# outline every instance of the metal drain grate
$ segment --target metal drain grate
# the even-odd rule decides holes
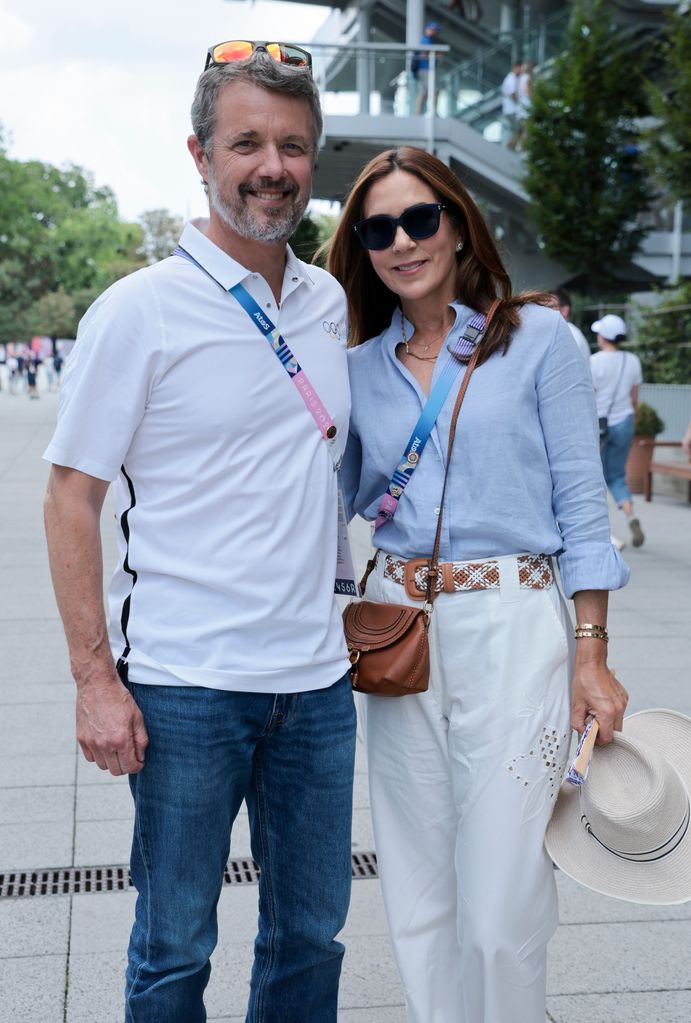
[[[58,868],[30,871],[11,871],[0,873],[0,898],[14,898],[126,891],[132,888],[128,865],[123,865],[110,866]],[[256,884],[259,878],[259,868],[252,858],[241,858],[228,861],[224,873],[224,886]],[[352,875],[354,879],[376,878],[378,874],[376,855],[373,851],[352,854]]]

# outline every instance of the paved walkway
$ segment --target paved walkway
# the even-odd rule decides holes
[[[40,457],[52,429],[57,400],[50,394],[35,402],[0,391],[0,861],[0,887],[12,872],[44,868],[109,866],[128,862],[131,814],[128,786],[85,763],[76,750],[73,721],[73,691],[62,633],[50,587],[41,517],[41,502],[47,469]],[[548,1016],[553,1023],[688,1023],[691,1013],[691,906],[655,909],[599,898],[559,876],[563,922],[550,948]],[[0,1023],[120,1023],[123,962],[134,899],[132,892],[0,898]],[[691,714],[691,508],[682,498],[662,495],[638,507],[648,539],[643,549],[626,552],[633,570],[630,587],[612,597],[611,661],[631,693],[630,709],[668,705]],[[402,992],[389,952],[377,879],[354,882],[352,908],[344,937],[347,944],[339,1019],[343,1023],[404,1023]],[[225,887],[220,903],[220,941],[208,993],[209,1020],[243,1020],[256,911],[256,885]],[[356,781],[354,851],[372,851],[365,764],[360,753]],[[244,818],[234,832],[232,855],[238,858],[250,850]],[[108,543],[105,558],[112,564],[114,547]]]

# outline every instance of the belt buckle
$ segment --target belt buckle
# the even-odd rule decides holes
[[[417,600],[423,600],[426,596],[426,589],[420,589],[416,582],[415,576],[419,568],[429,566],[429,558],[415,558],[406,561],[404,565],[404,586],[406,594],[412,599]]]

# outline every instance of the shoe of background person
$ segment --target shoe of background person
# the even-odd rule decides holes
[[[634,547],[640,547],[644,542],[644,535],[639,522],[638,518],[632,518],[629,522],[629,526],[632,536],[632,543]]]
[[[625,542],[612,534],[610,538],[611,543],[620,551],[625,548],[626,544]]]

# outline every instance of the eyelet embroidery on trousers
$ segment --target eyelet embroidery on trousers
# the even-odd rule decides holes
[[[529,751],[506,762],[506,766],[511,777],[524,789],[531,789],[546,779],[547,783],[546,795],[550,801],[554,799],[561,782],[569,750],[569,732],[560,733],[548,724],[543,729],[538,741]]]

